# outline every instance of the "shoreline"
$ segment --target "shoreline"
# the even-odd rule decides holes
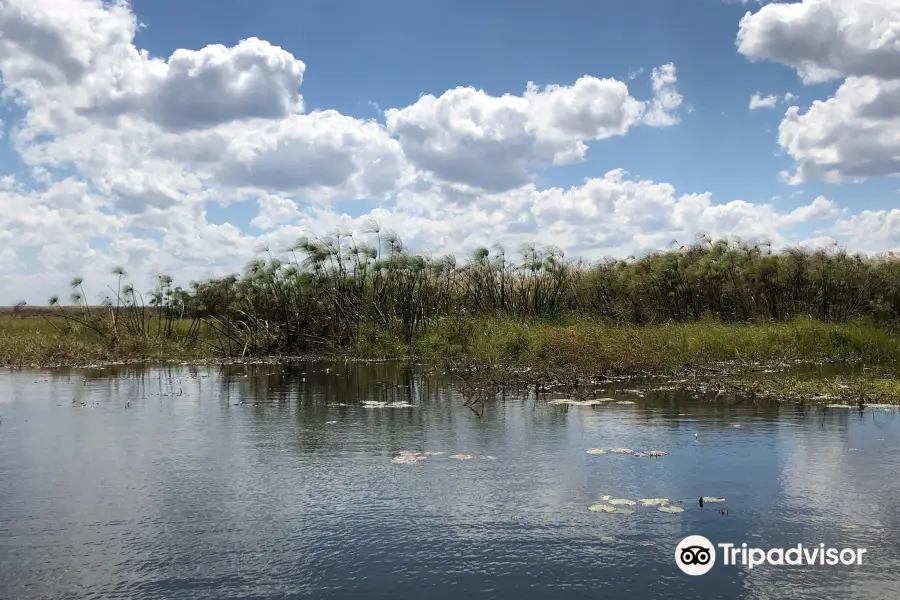
[[[384,358],[367,358],[336,355],[300,355],[302,356],[237,358],[219,357],[164,359],[158,358],[102,361],[98,362],[19,365],[0,365],[0,371],[42,371],[62,369],[86,370],[119,367],[274,365],[341,361],[347,364],[415,364],[440,368],[444,374],[457,377],[457,388],[466,398],[467,405],[490,401],[491,397],[512,390],[523,392],[534,391],[543,401],[549,401],[562,394],[577,399],[586,399],[601,392],[607,394],[638,393],[642,399],[646,395],[669,391],[695,394],[702,401],[731,403],[764,402],[837,407],[900,407],[900,370],[890,367],[869,367],[845,361],[826,361],[798,360],[788,362],[746,365],[727,363],[683,370],[675,373],[651,372],[610,375],[603,374],[568,376],[548,370],[535,371],[532,367],[469,364],[450,367],[422,357]],[[797,368],[812,367],[846,370],[857,365],[869,373],[837,373],[826,375],[798,372]]]
[[[452,376],[470,403],[504,389],[530,387],[585,395],[620,381],[664,381],[666,385],[701,395],[743,397],[756,401],[900,403],[900,339],[893,324],[864,321],[827,323],[807,318],[775,323],[726,323],[711,321],[640,326],[612,325],[581,319],[559,322],[526,321],[484,316],[455,317],[427,329],[407,344],[386,336],[352,347],[334,347],[292,356],[226,356],[212,351],[213,346],[201,339],[188,344],[172,339],[122,337],[114,343],[85,331],[53,331],[41,319],[0,317],[0,369],[36,370],[124,365],[175,365],[274,364],[327,361],[362,364],[379,362],[422,363],[438,368]]]

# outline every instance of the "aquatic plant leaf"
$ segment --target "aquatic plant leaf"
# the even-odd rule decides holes
[[[607,450],[600,448],[591,448],[586,451],[586,453],[593,455],[602,455],[607,453]]]
[[[611,505],[634,506],[637,502],[627,499],[622,499],[619,498],[615,499],[611,499],[607,502]]]
[[[664,505],[657,508],[658,511],[671,514],[680,513],[684,512],[684,508],[677,506]]]
[[[555,405],[589,406],[601,405],[605,402],[612,400],[610,399],[594,399],[584,400],[562,399],[555,399],[547,402],[548,404]]]
[[[446,452],[442,451],[429,451],[424,453],[427,456],[438,456],[446,454]]]
[[[724,502],[727,500],[725,498],[717,497],[709,497],[703,496],[705,497],[702,497],[704,502],[707,503],[719,503]]]
[[[451,455],[447,458],[458,460],[469,460],[473,458],[473,456],[465,454],[453,454],[455,455]]]
[[[592,512],[599,512],[612,513],[617,511],[616,506],[611,506],[604,504],[597,504],[587,507]]]
[[[670,504],[670,500],[665,498],[649,498],[647,499],[640,499],[639,501],[642,506],[648,507],[666,505]]]
[[[611,496],[609,495],[603,495],[602,497],[601,495],[601,500],[605,502],[611,499]]]
[[[634,452],[633,450],[626,448],[614,448],[610,450],[610,452],[620,454],[633,454]]]
[[[663,457],[667,456],[667,452],[655,450],[650,450],[648,453],[650,457]]]
[[[403,465],[410,465],[419,464],[425,460],[425,456],[411,455],[399,455],[401,456],[394,457],[391,461],[392,464]]]
[[[602,536],[600,539],[601,542],[608,543],[616,543],[618,540],[616,538],[608,536]]]

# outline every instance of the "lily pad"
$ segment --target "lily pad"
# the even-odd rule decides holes
[[[473,458],[471,455],[461,454],[455,454],[449,456],[450,459],[461,460],[469,460]]]
[[[609,495],[603,495],[602,497],[601,495],[601,500],[606,501],[610,500],[611,498],[611,496]]]
[[[657,507],[658,511],[671,514],[680,513],[684,512],[684,508],[677,506],[664,505]]]
[[[604,504],[596,504],[588,507],[588,510],[592,512],[599,512],[612,513],[617,511],[616,506],[611,506]]]
[[[612,499],[607,502],[611,505],[622,506],[634,506],[637,502],[627,499],[620,499]]]
[[[593,455],[602,455],[607,453],[607,450],[600,448],[591,448],[586,451],[586,453]]]
[[[610,450],[610,452],[620,454],[633,454],[634,452],[633,450],[626,448],[614,448]]]
[[[618,540],[616,538],[608,536],[602,536],[600,539],[601,542],[608,543],[616,543]]]
[[[661,506],[670,504],[670,500],[663,498],[650,498],[646,499],[641,499],[639,500],[642,506],[648,507],[657,506]]]
[[[429,451],[424,453],[427,456],[438,456],[446,454],[446,452],[442,451]]]
[[[715,497],[708,497],[704,496],[702,498],[705,503],[719,503],[724,502],[727,500],[725,498]]]

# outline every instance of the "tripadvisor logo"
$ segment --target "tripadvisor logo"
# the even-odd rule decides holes
[[[716,563],[717,547],[721,553],[721,564],[725,566],[746,566],[749,570],[762,565],[784,566],[817,565],[834,566],[839,565],[862,565],[863,555],[868,551],[864,548],[826,548],[824,544],[805,546],[801,544],[788,548],[773,548],[766,550],[759,548],[750,547],[745,543],[738,545],[731,543],[714,544],[703,536],[694,535],[684,538],[675,548],[675,562],[681,571],[692,576],[703,575],[710,571]]]
[[[697,535],[692,535],[683,539],[675,549],[675,560],[678,567],[685,573],[692,576],[705,575],[715,564],[716,558],[714,545],[707,538]]]

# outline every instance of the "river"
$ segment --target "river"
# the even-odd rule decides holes
[[[896,411],[701,403],[686,394],[619,392],[614,401],[593,407],[548,404],[546,400],[510,395],[472,411],[440,376],[419,366],[394,364],[303,363],[139,368],[123,366],[0,373],[0,599],[110,599],[389,598],[393,599],[530,598],[778,598],[895,599],[900,595],[900,416]],[[718,563],[704,576],[685,576],[675,564],[675,547],[683,537],[697,534],[713,541],[766,549],[797,546],[867,549],[860,565],[731,566]],[[685,512],[671,514],[639,505],[620,514],[589,511],[606,496],[623,499],[666,498]],[[594,447],[665,451],[661,459],[585,452]],[[423,459],[397,459],[401,452],[432,453]],[[724,497],[726,502],[698,504],[701,496]]]

